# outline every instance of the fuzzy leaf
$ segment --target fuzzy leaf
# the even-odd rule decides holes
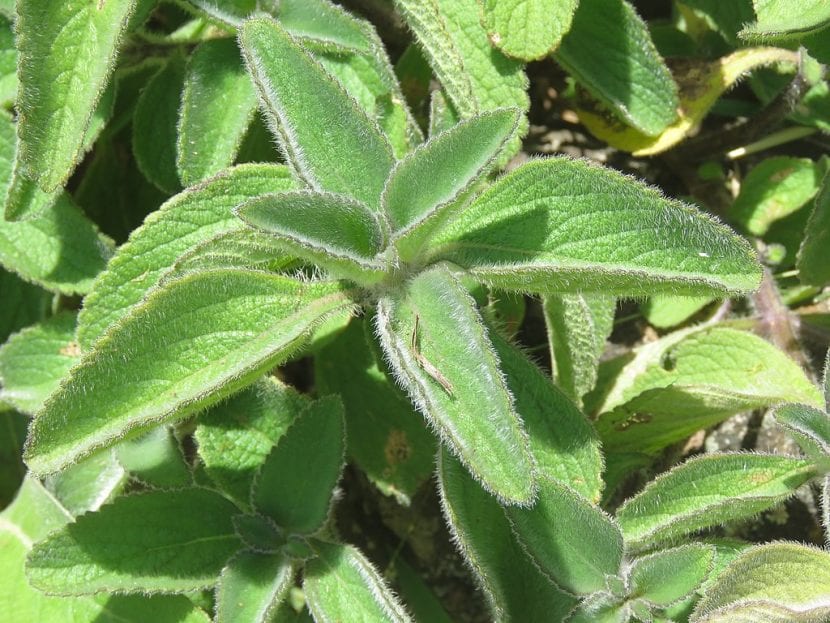
[[[305,565],[303,586],[308,606],[316,621],[370,621],[399,623],[412,621],[406,611],[383,581],[382,577],[361,552],[352,546],[316,541],[312,546],[316,557]]]
[[[93,2],[89,0],[69,0],[58,2],[47,0],[33,0],[17,5],[17,45],[20,52],[18,109],[21,121],[18,130],[20,145],[18,158],[25,174],[32,179],[46,192],[64,184],[80,157],[85,133],[98,100],[103,92],[116,57],[117,46],[135,5],[135,0],[115,0],[104,2]]]
[[[299,260],[281,250],[272,236],[246,228],[220,233],[194,247],[179,257],[172,268],[165,274],[161,281],[166,282],[193,271],[202,271],[220,268],[246,268],[262,270],[268,272],[284,272],[288,269],[299,267]]]
[[[596,425],[606,451],[654,453],[702,428],[711,426],[736,413],[792,401],[821,407],[821,395],[799,366],[782,352],[758,336],[730,328],[711,326],[676,332],[640,348],[635,357],[620,372],[599,410],[601,414]]]
[[[799,273],[799,279],[802,283],[811,285],[822,286],[830,282],[830,172],[825,177],[820,190],[815,199],[813,210],[805,230],[797,258],[796,263]]]
[[[461,118],[468,118],[478,113],[503,107],[514,107],[524,112],[528,110],[527,80],[521,62],[507,57],[491,47],[487,33],[480,20],[480,9],[477,0],[395,0],[395,4],[416,36],[442,86]],[[522,118],[517,133],[499,160],[505,161],[520,149],[520,139],[527,131],[527,119]]]
[[[745,26],[739,34],[741,38],[748,40],[786,38],[819,30],[830,24],[830,6],[823,0],[753,0],[756,22]]]
[[[731,520],[752,516],[792,496],[796,489],[816,475],[814,466],[808,461],[779,456],[755,454],[724,454],[704,456],[692,459],[653,480],[638,494],[624,503],[616,513],[627,543],[631,547],[641,548]]]
[[[830,553],[795,543],[780,542],[762,545],[749,550],[729,565],[699,603],[691,619],[695,623],[725,623],[731,621],[769,621],[775,623],[820,623],[830,617]]]
[[[370,46],[366,40],[365,31],[361,26],[362,22],[337,5],[323,0],[280,0],[278,13],[280,24],[295,36],[310,40],[324,47],[330,47],[335,50],[352,49],[362,52],[370,52]]]
[[[698,543],[691,543],[679,547],[663,550],[634,560],[630,571],[629,580],[631,584],[630,598],[643,599],[654,605],[665,607],[685,597],[697,589],[706,579],[712,568],[715,556],[714,546]]]
[[[448,259],[466,268],[477,278],[495,287],[535,292],[577,292],[630,295],[649,295],[659,292],[702,294],[752,290],[759,284],[761,272],[749,243],[706,215],[689,206],[663,197],[657,190],[598,166],[561,157],[533,161],[511,172],[482,193],[431,243],[434,257]]]
[[[577,595],[585,595],[606,589],[606,576],[616,576],[620,571],[623,553],[623,537],[617,524],[599,508],[571,489],[552,479],[541,478],[539,496],[534,506],[530,508],[509,507],[505,509],[517,538],[539,569],[561,588]]]
[[[714,300],[709,297],[684,297],[668,295],[659,295],[650,298],[641,308],[644,316],[651,325],[659,329],[668,329],[683,323]]]
[[[583,86],[595,97],[629,125],[649,136],[657,136],[677,118],[678,98],[676,85],[668,69],[653,44],[647,26],[630,4],[624,0],[580,0],[569,31],[554,54],[554,58]]]
[[[56,474],[50,474],[43,479],[43,483],[46,488],[64,508],[74,516],[97,510],[123,492],[128,475],[116,459],[113,452],[102,452],[85,459]]]
[[[485,488],[506,503],[528,504],[534,497],[533,459],[528,446],[528,440],[515,409],[486,329],[471,297],[445,266],[420,273],[408,284],[406,297],[386,297],[379,300],[375,331],[397,381],[405,388],[413,402],[435,428],[443,440],[481,482]]]
[[[236,508],[220,495],[205,489],[185,489],[176,491],[154,491],[121,497],[97,512],[84,515],[34,546],[27,559],[27,575],[33,586],[51,594],[76,595],[93,594],[101,591],[140,592],[183,592],[212,586],[226,561],[241,545],[231,520]]]
[[[0,348],[0,400],[27,414],[32,414],[40,408],[46,398],[58,385],[59,381],[80,356],[80,350],[74,340],[76,314],[65,312],[57,315],[44,322],[26,329],[14,336]]]
[[[599,360],[605,348],[605,343],[612,330],[616,305],[616,298],[600,295],[594,296],[578,294],[567,295],[551,294],[543,298],[545,320],[552,359],[553,377],[557,385],[577,404],[581,404],[583,395],[592,389],[596,383]]]
[[[314,189],[346,194],[375,208],[379,207],[381,191],[394,161],[390,146],[376,124],[302,46],[297,43],[280,25],[270,19],[258,18],[246,22],[240,34],[240,41],[245,59],[269,121],[287,161],[303,181]]]
[[[494,620],[509,622],[563,620],[577,600],[555,587],[531,561],[516,540],[501,506],[475,481],[458,461],[443,449],[439,455],[438,472],[439,490],[444,514],[457,546],[487,598]]]
[[[218,583],[216,597],[216,623],[269,623],[275,611],[287,593],[294,578],[294,569],[290,562],[281,554],[266,555],[247,551],[243,551],[233,558],[222,571]]]
[[[251,271],[226,269],[188,275],[153,293],[87,354],[34,420],[26,457],[29,468],[37,473],[59,470],[79,458],[127,436],[136,435],[164,421],[182,417],[215,402],[246,385],[298,349],[322,318],[340,313],[350,314],[352,306],[347,293],[334,283],[304,283],[280,276]]]
[[[345,427],[342,401],[337,397],[332,396],[323,398],[309,405],[293,422],[274,447],[257,474],[252,491],[252,506],[275,521],[281,528],[290,533],[310,534],[319,530],[327,518],[334,490],[342,470],[345,451]]]
[[[5,342],[11,334],[37,322],[45,320],[50,314],[53,295],[38,287],[22,280],[12,273],[6,271],[0,266],[0,297],[4,303],[0,307],[0,341]]]
[[[415,257],[423,241],[435,228],[435,223],[461,194],[488,172],[507,141],[514,134],[518,121],[518,113],[514,108],[481,114],[459,124],[432,139],[396,165],[389,178],[383,196],[383,206],[390,219],[394,230],[393,237],[405,260]]]
[[[79,316],[78,341],[85,350],[105,332],[107,328],[125,315],[129,309],[138,303],[177,259],[190,249],[220,233],[245,229],[244,224],[232,214],[232,208],[257,195],[296,188],[296,184],[290,179],[288,169],[280,165],[247,164],[232,168],[199,185],[193,187],[168,200],[160,209],[149,216],[143,225],[132,233],[128,242],[121,246],[105,271],[95,283]]]
[[[199,417],[195,434],[199,455],[204,463],[207,474],[221,489],[242,507],[250,507],[250,491],[256,472],[296,417],[308,405],[308,400],[287,386],[270,377],[265,377],[250,387],[211,408]]]
[[[347,329],[328,345],[314,357],[316,390],[321,394],[338,394],[344,402],[347,431],[348,453],[351,459],[384,494],[393,495],[404,505],[408,506],[418,487],[431,476],[434,466],[436,442],[408,399],[390,380],[368,346],[363,323],[353,320]]]
[[[13,21],[4,15],[0,20],[0,104],[5,108],[10,108],[15,102],[18,90],[17,66],[18,62],[18,53],[15,44]]]
[[[775,410],[775,418],[797,442],[803,452],[813,460],[827,460],[830,456],[830,415],[818,409],[806,405],[794,404],[786,404]]]
[[[555,49],[570,28],[579,0],[500,0],[483,0],[484,20],[491,42],[509,56],[526,61],[539,60]]]
[[[187,66],[179,115],[176,163],[181,181],[187,186],[213,175],[233,163],[245,132],[252,121],[257,102],[253,85],[242,63],[236,42],[230,39],[219,39],[202,42],[194,51]]]
[[[386,272],[382,263],[374,258],[382,248],[383,236],[375,214],[368,206],[343,195],[302,191],[261,196],[248,201],[235,209],[235,213],[250,227],[273,236],[279,245],[299,256],[330,270],[336,275],[363,283],[371,283],[382,278]]]
[[[185,461],[178,441],[168,427],[160,426],[137,438],[128,440],[116,446],[115,451],[118,461],[133,477],[150,486],[162,488],[174,488],[190,485],[192,481],[191,473]]]

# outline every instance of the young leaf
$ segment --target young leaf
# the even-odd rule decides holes
[[[505,511],[518,540],[542,572],[563,589],[577,595],[585,595],[606,589],[606,577],[619,575],[623,552],[623,537],[617,524],[599,508],[560,482],[547,478],[540,478],[539,498],[532,508],[507,507]]]
[[[290,533],[310,534],[319,530],[328,516],[334,490],[342,470],[345,451],[345,437],[343,406],[339,398],[330,396],[312,403],[294,421],[270,453],[255,478],[251,496],[252,506],[275,521],[281,528]]]
[[[17,44],[20,54],[18,75],[20,80],[18,103],[20,123],[18,127],[19,145],[18,159],[25,175],[36,181],[44,191],[51,191],[65,182],[80,157],[85,132],[114,63],[119,40],[134,9],[135,0],[128,0],[93,3],[86,0],[68,0],[56,3],[49,0],[32,0],[17,6]]]
[[[113,452],[103,452],[80,461],[59,473],[46,476],[42,481],[45,487],[66,510],[74,516],[97,510],[123,492],[128,476],[124,469],[116,460]]]
[[[654,453],[702,428],[711,426],[738,412],[770,406],[785,401],[801,402],[816,406],[821,406],[821,394],[797,364],[775,347],[756,335],[724,327],[710,326],[676,332],[641,348],[635,357],[621,371],[599,410],[597,429],[607,451]]]
[[[761,545],[750,550],[730,564],[698,604],[691,619],[695,623],[726,623],[730,621],[776,621],[798,623],[809,623],[827,620],[830,615],[830,553],[795,543],[780,542]]]
[[[216,623],[270,623],[274,613],[288,591],[294,578],[294,569],[290,561],[281,554],[260,554],[248,551],[242,551],[233,558],[222,571],[218,583],[216,593]]]
[[[194,488],[174,491],[153,491],[121,497],[96,512],[83,515],[34,546],[27,559],[27,576],[33,586],[51,594],[74,595],[94,594],[101,591],[120,592],[182,592],[211,587],[226,561],[241,545],[231,520],[236,507],[218,494],[205,489]]]
[[[259,18],[247,21],[240,32],[240,42],[246,62],[273,130],[287,161],[303,181],[314,189],[346,194],[374,208],[378,208],[382,189],[394,161],[390,146],[375,123],[305,49],[301,46],[278,24],[271,19]]]
[[[656,606],[666,607],[682,599],[694,591],[705,581],[713,566],[715,555],[714,546],[698,543],[690,543],[675,548],[658,551],[654,553],[634,560],[629,571],[630,591],[630,598],[643,599]]]
[[[647,26],[630,4],[624,0],[580,0],[570,29],[554,54],[554,58],[603,104],[630,125],[648,136],[657,136],[677,118],[678,98],[676,85],[668,69],[653,44]]]
[[[318,352],[314,359],[316,388],[319,394],[338,394],[344,402],[349,457],[385,495],[394,495],[403,505],[408,506],[418,487],[431,476],[434,466],[436,442],[407,398],[390,380],[368,346],[363,322],[353,320],[337,338]]]
[[[308,606],[316,621],[370,621],[400,623],[411,621],[409,615],[368,560],[354,546],[315,541],[312,546],[316,557],[305,565],[303,586]]]
[[[407,296],[382,298],[378,304],[376,331],[384,353],[397,380],[405,388],[413,402],[435,428],[442,438],[486,489],[508,504],[529,504],[534,496],[534,461],[528,446],[528,440],[519,420],[486,329],[471,297],[444,265],[417,275],[407,286]]]
[[[256,472],[299,413],[308,405],[308,399],[271,377],[265,377],[253,385],[213,407],[199,417],[195,434],[199,455],[204,463],[207,474],[220,488],[243,508],[250,507],[250,492]]]
[[[466,561],[487,598],[494,620],[519,623],[525,621],[563,620],[576,603],[576,599],[552,585],[531,561],[516,541],[501,506],[472,478],[464,467],[445,450],[439,452],[438,473],[439,490],[444,515],[454,537],[454,541]]]
[[[268,272],[284,272],[291,268],[297,268],[300,262],[296,257],[287,254],[281,250],[272,236],[247,228],[220,233],[194,247],[180,256],[175,262],[174,266],[163,276],[162,283],[179,277],[189,272],[200,271],[222,268],[245,268],[262,270]]]
[[[761,273],[750,244],[710,217],[685,204],[663,197],[657,190],[612,171],[584,162],[559,157],[532,161],[505,176],[480,195],[431,243],[433,258],[447,259],[466,268],[477,278],[495,287],[543,293],[554,291],[634,295],[649,295],[659,292],[702,294],[752,290],[758,285]]]
[[[510,0],[506,2],[497,0],[485,0],[483,5],[485,25],[492,43],[507,55],[526,61],[539,60],[555,49],[570,28],[579,0]]]
[[[608,296],[575,294],[570,295],[549,294],[543,298],[543,307],[553,370],[554,381],[572,400],[581,405],[583,395],[590,391],[596,383],[599,360],[604,350],[606,341],[611,332],[616,308],[616,299]]]
[[[799,270],[799,279],[802,283],[811,285],[822,286],[830,282],[830,227],[830,172],[825,176],[818,194],[815,198],[814,207],[807,225],[804,231],[804,236],[797,256],[796,265]]]
[[[752,454],[721,454],[694,458],[655,479],[638,494],[624,503],[616,513],[628,547],[641,548],[731,520],[755,515],[792,496],[796,489],[816,475],[814,466],[808,461],[779,456]]]
[[[367,53],[371,52],[370,46],[366,39],[365,24],[337,5],[323,0],[280,0],[279,4],[278,17],[281,25],[295,36],[312,41],[324,48],[330,48],[336,51],[352,49],[359,52]]]
[[[176,163],[181,181],[187,186],[213,175],[233,163],[245,132],[252,121],[257,102],[253,85],[242,63],[236,42],[231,39],[216,39],[201,43],[192,54],[187,66],[179,113]]]
[[[814,32],[821,29],[830,24],[830,7],[822,0],[798,0],[794,2],[786,0],[753,0],[753,6],[756,17],[756,22],[745,26],[739,34],[740,37],[747,40],[777,38],[791,38],[805,33]]]
[[[32,414],[40,408],[46,398],[58,385],[59,381],[80,356],[80,350],[74,340],[76,314],[63,312],[40,324],[28,328],[14,336],[0,348],[0,381],[2,385],[0,392],[0,400],[27,414]]]
[[[787,404],[776,409],[775,414],[776,419],[796,441],[803,452],[813,460],[827,460],[830,455],[830,415],[822,411],[806,405],[794,404]]]
[[[105,271],[95,283],[79,316],[78,341],[85,350],[104,333],[107,328],[125,315],[129,309],[139,302],[176,260],[190,249],[220,233],[245,229],[244,225],[232,214],[232,208],[253,197],[266,193],[297,188],[287,168],[280,165],[262,165],[246,164],[229,169],[209,180],[178,194],[147,218],[144,224],[132,233],[128,242],[120,247]]]
[[[134,114],[132,144],[136,163],[144,176],[161,190],[170,195],[177,193],[182,187],[176,170],[177,146],[176,134],[185,75],[185,64],[181,57],[173,56],[149,81],[139,97]]]
[[[114,450],[119,463],[134,477],[148,485],[161,488],[173,488],[186,486],[192,484],[191,473],[185,461],[178,441],[168,427],[160,426],[137,438],[128,440],[116,446]]]
[[[405,259],[415,256],[423,240],[434,228],[435,220],[466,190],[488,172],[507,140],[514,134],[518,121],[518,112],[514,109],[501,109],[493,112],[481,114],[459,124],[432,139],[396,165],[391,174],[384,191],[382,203],[394,230],[394,238]]]
[[[248,201],[235,209],[235,213],[250,227],[273,236],[279,245],[299,256],[330,270],[338,276],[367,284],[382,278],[386,272],[382,263],[374,258],[383,246],[383,236],[375,214],[369,207],[347,196],[328,193],[298,191],[261,196]]]
[[[56,471],[99,448],[108,446],[120,439],[139,434],[161,422],[183,417],[242,388],[299,348],[321,319],[336,314],[350,314],[353,306],[348,293],[335,283],[317,282],[304,283],[280,276],[252,271],[226,269],[188,275],[156,291],[119,324],[86,355],[34,420],[26,455],[28,467],[37,473]]]

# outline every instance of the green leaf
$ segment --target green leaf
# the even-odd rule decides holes
[[[528,504],[534,497],[534,461],[528,446],[528,439],[519,420],[486,329],[471,297],[444,265],[417,275],[408,285],[405,296],[381,298],[376,318],[376,332],[395,378],[405,388],[413,402],[435,428],[443,440],[490,492],[509,504]]]
[[[287,161],[303,181],[314,189],[346,194],[375,208],[379,207],[381,191],[394,161],[389,144],[377,126],[319,63],[278,24],[272,20],[261,18],[245,22],[240,35],[240,42],[248,67],[275,135],[279,137],[280,145]]]
[[[273,236],[279,245],[299,256],[330,270],[337,276],[369,284],[382,278],[387,272],[382,262],[375,257],[383,245],[383,236],[375,213],[367,206],[347,196],[309,191],[297,191],[261,196],[248,201],[235,209],[235,213],[250,227]]]
[[[84,349],[88,348],[113,324],[124,316],[155,285],[174,262],[187,251],[220,233],[245,229],[244,224],[232,214],[232,208],[248,199],[262,194],[295,188],[296,184],[290,179],[288,169],[279,165],[256,165],[248,164],[232,168],[199,185],[193,187],[173,197],[147,219],[144,224],[132,233],[128,242],[120,247],[105,271],[95,283],[79,316],[78,341]]]
[[[415,413],[412,404],[390,380],[368,346],[363,323],[354,319],[347,328],[314,357],[314,374],[316,389],[321,395],[336,394],[340,396],[345,406],[347,449],[350,458],[385,495],[392,495],[408,507],[418,487],[432,475],[436,446],[435,439],[424,426],[422,418]]]
[[[579,0],[510,0],[506,2],[497,0],[483,0],[484,23],[492,43],[507,55],[526,61],[539,60],[555,49],[569,29]]]
[[[729,621],[762,621],[802,623],[818,623],[830,617],[830,553],[795,543],[778,542],[759,546],[748,551],[730,564],[698,604],[691,620],[697,623],[725,623]]]
[[[185,461],[178,441],[168,427],[160,426],[137,438],[126,441],[116,446],[115,451],[119,463],[134,477],[148,485],[161,488],[174,488],[190,485],[192,481],[191,473]]]
[[[186,187],[212,175],[233,163],[245,133],[253,118],[257,102],[253,85],[241,61],[238,47],[233,39],[219,39],[202,42],[192,54],[187,66],[179,113],[176,163],[180,178]]]
[[[830,456],[830,415],[822,411],[806,405],[794,404],[787,404],[776,409],[775,414],[776,419],[796,441],[803,452],[813,460],[822,460],[827,461]]]
[[[715,548],[709,544],[691,543],[674,548],[663,550],[633,560],[629,574],[629,579],[631,586],[629,598],[643,599],[656,606],[666,607],[682,599],[697,589],[706,579],[712,569],[715,557]]]
[[[303,586],[308,606],[316,621],[344,621],[405,622],[412,621],[404,608],[385,584],[381,576],[361,552],[352,546],[316,541],[312,546],[317,556],[305,565]]]
[[[576,599],[554,587],[531,561],[516,540],[501,506],[469,474],[457,460],[443,449],[439,454],[438,480],[443,512],[457,546],[486,596],[494,620],[519,623],[525,621],[563,620],[576,603]]]
[[[775,347],[754,334],[725,327],[705,326],[676,332],[640,348],[636,355],[618,374],[599,411],[596,425],[606,451],[654,453],[702,428],[713,425],[736,413],[791,401],[821,406],[821,394],[796,363]]]
[[[583,497],[563,484],[548,478],[541,478],[538,500],[532,508],[508,507],[505,511],[518,540],[542,572],[563,589],[577,595],[585,595],[606,589],[606,577],[619,575],[623,552],[623,537],[615,521]]]
[[[516,410],[520,415],[530,438],[530,446],[536,461],[539,473],[557,479],[593,502],[597,502],[603,487],[602,475],[603,461],[598,439],[592,426],[571,400],[535,365],[521,351],[491,329],[490,335],[501,363],[501,368],[507,379],[507,385],[514,397]]]
[[[329,513],[333,493],[343,467],[345,448],[345,430],[343,407],[339,397],[329,396],[312,403],[293,422],[270,453],[255,478],[251,496],[252,506],[272,519],[287,532],[305,534],[317,532],[321,528]]]
[[[0,341],[4,342],[11,334],[37,322],[45,320],[51,311],[53,295],[38,287],[28,283],[0,267],[0,298],[4,302],[0,307]]]
[[[677,118],[678,98],[677,87],[668,69],[653,44],[646,25],[631,5],[623,0],[580,0],[570,29],[554,54],[554,58],[583,86],[615,115],[646,135],[656,136]]]
[[[590,391],[596,383],[599,360],[604,351],[606,341],[612,330],[616,305],[616,298],[599,295],[594,296],[578,294],[567,295],[549,294],[543,298],[543,307],[553,370],[554,381],[572,400],[581,405],[583,395]]]
[[[68,598],[48,596],[30,586],[24,573],[25,558],[34,543],[73,518],[34,478],[27,478],[14,503],[0,517],[0,574],[4,580],[4,589],[0,594],[0,611],[11,621],[94,621],[98,623],[122,623],[126,621],[152,621],[160,623],[209,623],[209,617],[183,596],[156,595],[152,596],[100,595]]]
[[[693,295],[753,290],[759,283],[761,272],[750,245],[715,220],[689,206],[662,196],[657,190],[596,165],[559,157],[533,161],[506,175],[481,194],[432,242],[434,258],[448,259],[466,268],[477,278],[495,287],[540,292],[599,292],[604,294],[647,295],[663,292]]]
[[[247,228],[220,233],[194,247],[180,256],[175,262],[174,266],[164,275],[161,281],[166,282],[179,277],[189,272],[200,271],[222,268],[246,268],[262,270],[269,272],[285,272],[290,268],[298,268],[300,263],[298,259],[282,251],[272,236]]]
[[[32,0],[17,6],[17,44],[20,54],[18,75],[20,80],[18,103],[20,123],[18,130],[20,148],[18,156],[24,174],[37,182],[44,191],[50,191],[64,184],[80,157],[85,133],[98,100],[103,91],[114,63],[118,44],[135,5],[134,0],[125,0],[97,3],[86,0],[70,0],[56,3],[49,0]]]
[[[796,261],[796,265],[799,270],[799,279],[802,283],[811,285],[822,286],[830,282],[830,237],[830,172],[823,179],[822,185],[815,199],[813,210],[805,230]]]
[[[177,193],[181,188],[176,166],[177,160],[177,128],[185,75],[185,65],[181,56],[175,55],[150,79],[138,98],[133,121],[132,143],[134,156],[139,169],[146,178],[164,192],[171,195]]]
[[[116,460],[113,452],[103,452],[80,461],[59,473],[47,475],[42,481],[46,488],[64,508],[74,516],[96,510],[122,493],[127,481],[127,474],[122,466]]]
[[[80,356],[80,350],[74,340],[76,314],[65,312],[57,315],[44,322],[28,328],[14,336],[0,348],[0,381],[2,385],[0,392],[0,400],[27,414],[32,414],[40,408],[46,398],[58,385],[59,381]]]
[[[393,227],[393,238],[405,261],[415,257],[423,241],[435,228],[435,223],[459,197],[478,180],[488,173],[505,144],[515,132],[519,118],[516,109],[499,110],[478,115],[433,138],[395,166],[385,187],[382,203]]]
[[[668,329],[683,323],[714,300],[709,297],[684,297],[668,295],[659,295],[650,298],[642,308],[643,314],[650,324],[659,329]]]
[[[229,269],[186,275],[153,293],[87,354],[33,422],[27,454],[27,465],[37,473],[56,471],[99,448],[105,447],[124,437],[137,435],[162,422],[184,417],[245,386],[296,351],[322,319],[335,314],[351,314],[353,303],[337,283],[303,282],[261,272]],[[125,352],[130,354],[129,360],[122,359]]]
[[[18,53],[15,44],[13,21],[4,15],[0,20],[0,104],[5,108],[9,108],[15,103],[18,89],[17,67],[18,61]]]
[[[189,3],[200,9],[203,13],[226,26],[238,27],[247,19],[252,17],[261,11],[270,14],[276,14],[281,1],[277,0],[226,0],[220,3],[209,0],[188,0]]]
[[[29,419],[22,414],[0,408],[0,509],[4,509],[14,497],[23,480],[27,470],[22,460],[22,448],[26,437]],[[0,522],[0,531],[2,528],[2,522]]]
[[[219,578],[216,595],[216,623],[268,623],[287,593],[294,578],[294,569],[290,562],[281,554],[267,555],[244,551],[233,558],[223,570]]]
[[[830,24],[830,7],[822,0],[753,0],[753,5],[756,17],[756,22],[745,26],[739,34],[741,38],[749,40],[787,38],[819,30]]]
[[[362,52],[370,52],[365,31],[361,26],[366,23],[357,19],[339,6],[324,0],[280,0],[278,14],[280,24],[295,36],[311,40],[317,44],[341,52],[345,49],[351,49]]]
[[[641,548],[731,520],[752,516],[792,496],[796,489],[816,475],[814,466],[808,461],[779,456],[755,454],[724,454],[704,456],[692,459],[653,480],[638,494],[624,503],[616,513],[628,547]]]
[[[523,63],[505,56],[492,48],[486,31],[480,20],[480,8],[476,0],[395,0],[395,4],[416,36],[436,75],[453,105],[462,118],[468,118],[482,112],[504,107],[514,107],[524,112],[529,109],[529,98],[526,92],[527,84]],[[500,158],[501,165],[521,148],[521,136],[527,132],[527,118],[522,118],[517,133]]]
[[[140,592],[182,592],[211,587],[226,561],[241,545],[230,518],[236,511],[236,507],[218,494],[205,489],[194,488],[174,491],[154,491],[121,497],[96,512],[83,515],[33,547],[27,559],[27,576],[33,586],[51,594],[76,595],[93,594],[101,591]]]
[[[820,175],[822,168],[811,160],[781,156],[764,160],[750,171],[742,185],[740,193],[730,211],[731,218],[748,232],[757,236],[765,235],[772,223],[786,217],[805,206],[818,192],[821,181]]]
[[[195,434],[199,455],[204,463],[207,474],[221,489],[242,507],[250,507],[250,491],[256,472],[296,417],[308,405],[308,400],[290,388],[271,377],[265,377],[250,387],[211,408],[199,417]]]

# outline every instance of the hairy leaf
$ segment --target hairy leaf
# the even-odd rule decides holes
[[[806,405],[794,404],[787,404],[776,409],[775,414],[776,419],[798,443],[803,452],[813,460],[823,460],[827,461],[830,456],[830,415],[820,410]]]
[[[288,170],[285,166],[247,164],[232,168],[173,197],[147,219],[143,225],[132,233],[128,242],[120,247],[105,271],[95,283],[79,316],[78,341],[85,350],[104,333],[107,328],[121,318],[155,285],[174,262],[187,251],[220,233],[244,229],[244,224],[232,214],[232,208],[253,197],[267,193],[296,188],[296,184],[290,179]]]
[[[655,552],[651,554],[634,560],[629,573],[629,580],[631,585],[630,594],[632,598],[643,599],[657,606],[668,606],[692,593],[705,581],[713,566],[715,555],[714,546],[698,543],[691,543],[674,548]]]
[[[0,297],[3,301],[3,305],[0,305],[0,340],[4,342],[13,333],[22,329],[27,326],[46,319],[50,312],[53,295],[38,287],[22,280],[12,273],[4,270],[0,266]]]
[[[792,496],[797,488],[815,476],[815,469],[810,462],[781,456],[754,454],[721,454],[694,458],[662,475],[647,485],[643,490],[620,507],[617,516],[628,546],[641,548],[731,520],[752,516]]]
[[[345,451],[345,427],[342,401],[338,397],[329,396],[312,403],[293,422],[277,443],[264,462],[255,478],[251,496],[252,506],[275,521],[277,525],[290,533],[310,534],[318,531],[326,520],[332,500],[333,492],[342,470]]]
[[[92,2],[88,0],[69,0],[58,2],[47,0],[31,0],[17,6],[17,44],[20,54],[18,75],[20,80],[18,103],[21,121],[18,130],[20,145],[18,158],[25,174],[32,179],[45,191],[51,191],[65,182],[80,157],[85,132],[114,63],[118,44],[135,5],[135,0]]]
[[[309,53],[273,20],[258,18],[246,22],[240,34],[240,41],[247,65],[258,91],[269,121],[287,161],[303,181],[314,189],[346,194],[375,208],[379,207],[381,192],[394,160],[389,144],[375,123]]]
[[[205,489],[184,489],[176,491],[153,491],[122,497],[97,512],[84,515],[34,546],[27,559],[27,575],[33,586],[52,594],[85,595],[101,591],[140,592],[182,592],[211,586],[227,560],[241,545],[230,520],[236,508],[220,495]]]
[[[752,290],[759,284],[760,270],[750,245],[710,217],[685,204],[663,197],[657,190],[593,164],[563,158],[535,160],[506,175],[480,195],[433,241],[432,257],[447,259],[463,266],[476,277],[495,287],[535,292],[600,292],[605,294],[642,295],[658,292],[702,294]]]
[[[37,473],[54,471],[95,450],[130,435],[136,435],[164,421],[182,417],[215,402],[246,385],[284,359],[301,345],[320,320],[334,314],[350,314],[352,306],[347,293],[334,283],[302,283],[289,278],[252,271],[227,269],[187,275],[154,292],[86,355],[34,420],[27,452],[27,465]]]
[[[376,319],[376,331],[384,353],[397,380],[405,388],[413,402],[435,428],[443,440],[489,491],[507,503],[528,504],[534,496],[533,460],[526,435],[519,420],[486,329],[471,297],[446,267],[440,266],[420,274],[409,283],[406,296],[384,298],[379,301]]]
[[[789,0],[753,0],[756,22],[745,26],[738,36],[747,40],[785,38],[819,30],[830,24],[830,6],[822,0],[798,0],[794,2]]]
[[[290,562],[281,554],[266,555],[247,551],[243,551],[233,558],[222,571],[218,583],[216,597],[216,623],[269,623],[280,603],[287,593],[293,580],[294,569]]]
[[[579,0],[483,0],[484,20],[491,42],[509,56],[526,61],[539,60],[555,49],[570,28]]]
[[[444,514],[457,546],[486,596],[495,620],[517,623],[530,620],[561,620],[574,605],[576,599],[552,585],[527,556],[516,540],[501,506],[469,474],[459,462],[443,449],[439,455],[438,472],[439,490]]]
[[[644,316],[651,325],[659,329],[666,329],[674,327],[683,323],[714,300],[709,297],[684,297],[668,295],[658,295],[650,298],[641,308]]]
[[[59,473],[47,475],[42,481],[46,488],[65,509],[75,516],[96,510],[122,493],[127,481],[128,475],[116,459],[113,452],[103,452],[80,461]]]
[[[807,225],[804,231],[804,236],[797,257],[796,264],[799,271],[799,279],[802,283],[819,286],[823,286],[830,281],[830,172],[823,179],[821,188],[815,199],[814,207]]]
[[[384,582],[381,576],[361,552],[352,546],[316,541],[312,546],[316,557],[305,565],[303,587],[308,606],[316,621],[344,621],[357,620],[398,623],[411,621],[409,615]]]
[[[160,426],[139,437],[120,443],[114,450],[119,463],[135,478],[148,485],[161,488],[172,488],[186,486],[192,484],[192,475],[185,461],[178,441],[169,427]]]
[[[219,39],[204,42],[194,51],[187,66],[179,113],[176,163],[181,181],[187,186],[213,175],[233,163],[245,132],[252,121],[257,102],[253,85],[242,63],[236,42],[230,39]]]

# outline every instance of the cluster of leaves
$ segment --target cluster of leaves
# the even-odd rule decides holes
[[[821,0],[734,2],[675,0],[671,22],[646,23],[627,0],[397,0],[385,9],[402,17],[415,39],[393,68],[375,27],[327,0],[190,0],[173,5],[152,0],[5,0],[0,6],[0,184],[6,218],[0,221],[1,453],[0,610],[15,620],[240,621],[436,621],[447,616],[418,576],[384,577],[362,551],[339,536],[335,511],[346,462],[404,508],[437,470],[440,511],[494,619],[508,621],[821,621],[830,616],[830,553],[794,542],[753,543],[723,535],[720,526],[774,508],[807,483],[820,483],[824,527],[830,515],[830,362],[820,391],[780,337],[794,317],[786,305],[820,309],[830,277],[830,181],[827,157],[771,157],[755,163],[724,215],[744,236],[697,208],[596,163],[560,156],[532,159],[500,173],[521,149],[530,107],[525,62],[546,57],[569,76],[569,102],[584,127],[608,145],[636,156],[695,149],[695,134],[714,112],[730,115],[726,90],[748,73],[758,120],[786,126],[729,152],[734,159],[830,128],[830,91],[820,63],[830,61],[830,8]],[[675,461],[684,440],[739,413],[772,408],[803,454],[708,453],[676,465],[621,502],[629,474]],[[604,355],[620,297],[644,298],[643,317],[664,334],[610,359]],[[545,374],[518,340],[526,299],[540,302],[553,373]],[[721,159],[692,170],[693,181],[728,187]],[[732,318],[724,301],[759,289],[753,314]],[[282,364],[302,357],[314,375],[292,388]],[[808,314],[826,332],[828,313]]]

